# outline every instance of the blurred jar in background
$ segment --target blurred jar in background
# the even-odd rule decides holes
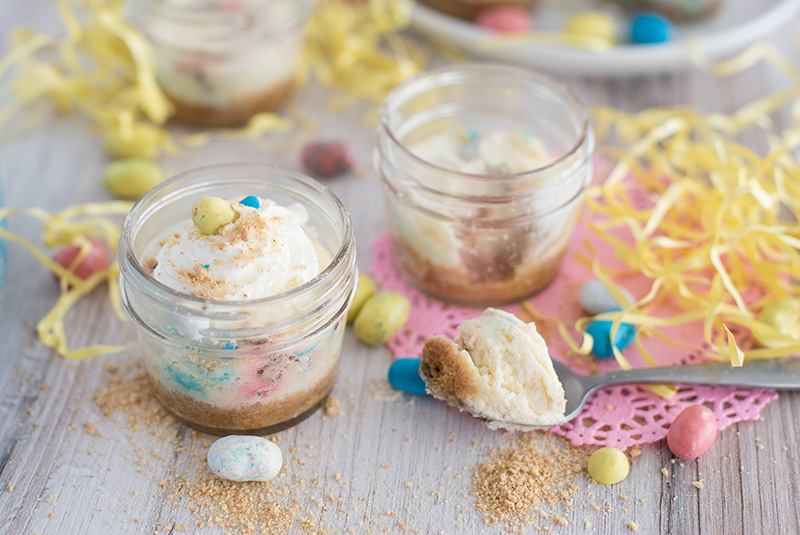
[[[295,88],[295,73],[302,50],[305,25],[312,11],[312,0],[133,0],[131,8],[132,21],[151,43],[155,57],[158,80],[162,88],[175,105],[177,119],[205,126],[234,126],[242,124],[257,113],[275,110],[287,101]]]

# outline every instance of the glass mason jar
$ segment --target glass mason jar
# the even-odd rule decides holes
[[[192,427],[213,434],[248,433],[266,434],[287,428],[306,418],[323,403],[333,385],[342,342],[346,316],[357,284],[356,251],[350,217],[339,200],[325,187],[307,177],[267,165],[251,164],[226,164],[195,169],[178,175],[156,187],[136,203],[124,222],[118,254],[121,273],[121,289],[124,306],[136,324],[147,374],[158,399],[178,418]],[[300,203],[310,216],[304,228],[318,249],[324,269],[313,279],[289,291],[263,298],[247,300],[214,300],[176,291],[152,277],[153,257],[164,239],[187,222],[195,199],[207,195],[230,199],[252,195],[286,206]]]
[[[567,89],[551,79],[521,68],[492,64],[468,64],[431,71],[408,80],[389,93],[381,107],[374,164],[382,181],[389,214],[389,226],[395,260],[407,279],[426,292],[441,299],[465,305],[501,304],[520,300],[544,288],[557,273],[574,225],[580,201],[592,175],[591,158],[594,143],[585,109]],[[520,172],[466,173],[426,160],[416,154],[442,132],[510,132],[535,141],[547,157],[540,166]]]
[[[132,20],[153,46],[158,80],[163,90],[175,105],[176,117],[185,121],[206,126],[233,126],[243,124],[256,113],[274,110],[287,101],[295,87],[296,70],[302,50],[305,25],[312,10],[312,0],[134,0],[131,9]]]

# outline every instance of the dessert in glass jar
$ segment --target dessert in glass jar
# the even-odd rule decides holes
[[[295,73],[302,50],[304,28],[312,9],[311,0],[135,0],[132,5],[132,21],[144,34],[153,47],[158,79],[163,90],[174,104],[178,119],[205,126],[234,126],[243,124],[256,113],[275,110],[289,99],[295,87]]]
[[[275,432],[300,422],[324,402],[334,382],[342,342],[346,313],[357,285],[356,254],[350,218],[338,199],[325,187],[306,177],[263,164],[232,164],[206,167],[183,173],[154,188],[133,207],[124,224],[119,249],[123,303],[137,325],[146,372],[158,398],[177,418],[200,430],[214,434]]]
[[[407,279],[433,296],[461,304],[484,305],[510,302],[525,298],[544,288],[557,274],[576,219],[578,206],[592,175],[590,160],[594,144],[585,109],[565,86],[526,69],[492,64],[469,64],[426,72],[396,87],[382,104],[375,163],[388,204],[390,233],[396,262]]]

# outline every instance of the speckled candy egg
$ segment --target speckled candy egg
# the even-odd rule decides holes
[[[632,43],[639,44],[658,44],[667,42],[673,40],[674,26],[666,17],[656,13],[642,12],[634,16],[631,20],[630,38]]]
[[[766,324],[783,334],[788,336],[797,337],[800,335],[800,300],[789,298],[779,298],[768,302],[763,306],[757,318],[761,322]],[[775,347],[781,345],[784,341],[754,330],[753,334],[756,341],[761,345],[765,347]]]
[[[390,367],[388,373],[388,382],[396,389],[415,394],[426,394],[426,386],[419,373],[420,358],[402,358],[394,361]]]
[[[591,478],[600,484],[609,485],[617,483],[625,479],[629,472],[629,462],[625,454],[619,449],[612,447],[604,447],[594,452],[590,457],[587,464],[587,470]]]
[[[604,284],[598,279],[591,279],[582,284],[579,291],[579,302],[581,309],[590,315],[597,315],[615,309],[621,308],[623,304],[618,302],[611,294]],[[634,300],[633,296],[625,288],[619,288],[630,304]]]
[[[353,322],[364,304],[376,291],[376,286],[374,280],[369,276],[365,274],[359,273],[359,277],[356,292],[347,315],[347,322]]]
[[[305,170],[313,176],[320,178],[330,178],[349,171],[354,165],[355,161],[354,151],[350,146],[343,142],[337,141],[311,141],[302,149],[301,156],[301,161]]]
[[[702,405],[692,405],[682,410],[670,425],[667,436],[668,445],[673,454],[682,459],[687,460],[695,459],[707,451],[714,441],[717,434],[717,419],[713,412],[708,408]]]
[[[363,342],[374,345],[379,345],[384,343],[402,328],[408,318],[410,311],[410,305],[408,299],[401,293],[394,291],[382,291],[369,298],[358,313],[354,323],[355,334]]]
[[[86,257],[81,260],[73,270],[74,275],[82,279],[86,279],[97,272],[103,270],[109,266],[110,261],[107,249],[101,242],[90,238],[90,249]],[[54,255],[53,260],[68,270],[80,253],[80,247],[75,244],[68,244],[63,247]],[[60,279],[57,275],[55,279]]]
[[[110,193],[118,198],[134,200],[138,199],[162,181],[163,176],[159,167],[152,161],[141,158],[127,158],[113,162],[106,167],[102,177],[103,184]]]
[[[482,27],[494,31],[504,33],[526,32],[531,30],[533,25],[531,15],[529,11],[519,6],[502,6],[482,11],[476,18],[475,22]]]
[[[564,26],[564,32],[570,35],[593,39],[601,43],[612,45],[617,41],[617,26],[613,16],[606,12],[600,11],[587,10],[585,11],[580,11],[569,17]]]
[[[282,454],[280,448],[272,442],[263,438],[255,436],[242,436],[232,435],[218,439],[210,448],[207,457],[209,468],[218,476],[225,479],[235,481],[266,481],[275,477],[279,472],[282,466]]]
[[[593,345],[591,350],[592,354],[599,358],[609,358],[613,356],[613,350],[611,342],[611,331],[613,326],[613,322],[609,320],[594,320],[586,327],[586,333],[592,336],[593,340]],[[636,330],[632,324],[624,323],[620,323],[615,333],[614,340],[614,345],[618,350],[623,351],[635,340]]]
[[[196,200],[192,207],[191,218],[196,227],[204,234],[209,235],[213,235],[218,234],[221,227],[237,220],[239,216],[238,212],[234,210],[229,202],[217,197],[205,196]]]

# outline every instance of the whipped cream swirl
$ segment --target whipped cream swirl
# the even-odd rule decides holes
[[[245,300],[262,298],[278,294],[299,286],[315,277],[321,270],[319,249],[304,228],[309,218],[304,207],[298,204],[284,207],[263,198],[258,209],[232,202],[231,207],[241,215],[237,220],[222,227],[217,235],[204,235],[190,222],[183,225],[166,240],[155,257],[157,264],[153,272],[154,278],[172,289],[206,298],[224,300]]]

